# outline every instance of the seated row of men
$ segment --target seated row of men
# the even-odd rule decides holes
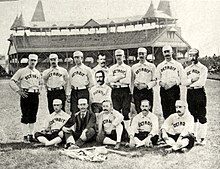
[[[75,149],[81,147],[87,142],[96,140],[99,144],[114,145],[114,149],[119,149],[122,142],[127,142],[131,148],[144,146],[151,147],[157,145],[159,137],[168,145],[170,146],[169,151],[175,151],[180,150],[184,151],[193,147],[194,143],[193,129],[194,123],[193,116],[187,111],[186,102],[179,100],[176,101],[176,112],[168,117],[164,122],[160,130],[159,129],[158,117],[154,114],[150,112],[150,105],[148,100],[142,100],[140,108],[141,112],[133,117],[130,128],[126,130],[124,126],[123,119],[124,119],[123,115],[114,109],[110,100],[104,100],[102,104],[102,112],[98,114],[96,120],[96,115],[89,110],[89,105],[87,99],[81,98],[78,102],[79,111],[71,118],[69,114],[65,113],[62,109],[62,101],[58,99],[53,100],[54,113],[50,114],[47,120],[47,126],[41,131],[35,133],[35,138],[46,146],[48,146],[60,143],[64,140],[65,142],[65,148],[70,149]]]

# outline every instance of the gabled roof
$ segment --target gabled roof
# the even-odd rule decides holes
[[[34,12],[34,13],[31,20],[33,22],[41,22],[45,21],[45,17],[42,4],[41,0],[39,0]]]
[[[170,2],[165,0],[161,0],[158,6],[157,10],[161,10],[162,11],[166,14],[172,17],[172,13],[171,9]]]
[[[100,27],[99,22],[98,24],[95,20],[91,19],[89,21],[85,23],[83,27],[87,28],[86,27],[92,28],[95,27]]]

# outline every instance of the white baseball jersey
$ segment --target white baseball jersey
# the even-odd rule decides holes
[[[164,129],[171,134],[175,135],[176,134],[181,134],[183,136],[187,135],[189,133],[193,133],[194,125],[194,119],[192,115],[188,112],[184,112],[186,113],[182,116],[180,116],[176,113],[170,115],[164,122],[161,128],[162,129]]]
[[[135,84],[142,84],[140,83],[148,85],[149,89],[153,87],[155,83],[151,81],[153,81],[156,80],[155,75],[156,68],[155,65],[146,61],[143,64],[139,62],[139,63],[134,64],[131,69],[132,69],[132,82]]]
[[[99,116],[99,131],[103,126],[104,131],[108,131],[110,127],[111,129],[111,126],[113,130],[117,128],[115,127],[122,122],[124,117],[123,116],[122,114],[117,111],[113,109],[112,109],[110,113],[101,112]]]
[[[82,63],[80,66],[77,66],[77,65],[70,69],[69,74],[69,82],[67,88],[67,95],[70,95],[71,90],[71,86],[81,89],[79,88],[89,88],[93,86],[94,84],[94,80],[92,74],[92,69]]]
[[[154,114],[150,112],[149,112],[147,116],[144,116],[142,112],[141,112],[135,116],[132,121],[131,128],[131,132],[130,134],[134,136],[135,133],[144,132],[148,132],[154,136],[154,135],[158,134],[159,128],[158,117]]]
[[[56,68],[51,67],[48,69],[46,69],[43,73],[43,78],[46,86],[50,88],[54,88],[61,87],[66,85],[68,81],[68,74],[67,70],[61,67],[57,66]]]
[[[192,64],[189,66],[185,68],[186,74],[187,74],[187,78],[188,80],[186,81],[186,85],[190,87],[204,87],[207,79],[208,70],[206,66],[205,66],[199,62],[196,64]],[[195,77],[199,77],[199,78],[196,82],[192,83],[191,80],[193,78],[197,78]]]
[[[121,65],[115,64],[111,66],[109,70],[109,74],[108,78],[111,85],[131,85],[131,67],[123,63]],[[116,80],[116,79],[118,75],[122,75],[125,77],[120,80]]]
[[[112,89],[107,85],[106,84],[100,85],[96,84],[98,85],[93,86],[89,92],[90,92],[90,98],[92,103],[101,103],[105,100],[111,100],[111,93]]]
[[[46,120],[45,125],[47,130],[48,129],[53,130],[57,130],[61,129],[70,117],[70,115],[61,110],[59,113],[54,112],[51,114],[49,116]]]
[[[22,88],[29,89],[39,89],[40,87],[41,76],[39,71],[36,69],[31,70],[28,66],[27,67],[19,69],[12,77],[11,79],[15,81],[15,82],[19,82],[20,83],[20,87]],[[17,91],[20,89],[15,89],[13,90]]]
[[[170,59],[172,60],[168,62],[165,60],[157,66],[156,71],[156,77],[158,81],[162,81],[163,82],[168,83],[172,81],[174,81],[178,84],[177,85],[181,84],[184,78],[184,70],[182,64],[178,62],[173,59]]]

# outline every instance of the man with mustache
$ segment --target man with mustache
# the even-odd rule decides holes
[[[113,109],[112,104],[110,100],[104,100],[102,104],[102,108],[103,110],[100,114],[98,124],[98,130],[97,139],[96,139],[98,143],[110,145],[115,145],[114,149],[119,149],[121,144],[122,139],[124,142],[126,139],[127,133],[122,123],[123,123],[123,115],[117,111]]]
[[[159,130],[158,117],[154,114],[149,111],[150,109],[150,102],[147,100],[143,100],[142,99],[140,109],[141,107],[141,112],[135,116],[132,120],[131,127],[131,132],[129,133],[130,137],[130,141],[129,145],[132,149],[135,145],[135,147],[147,146],[145,147],[153,147],[153,145],[156,145],[159,137],[158,132]]]
[[[165,143],[171,147],[165,150],[169,153],[173,151],[180,151],[184,152],[190,149],[194,146],[195,138],[193,134],[194,123],[194,119],[192,115],[188,112],[186,102],[181,100],[177,100],[175,104],[176,109],[176,113],[173,114],[168,117],[164,122],[161,128],[161,136]]]
[[[98,118],[99,114],[102,110],[102,102],[105,100],[111,100],[111,93],[112,89],[107,85],[106,86],[105,79],[105,75],[104,71],[100,70],[98,70],[95,74],[95,76],[97,84],[91,88],[90,93],[90,99],[92,112],[96,114],[96,118],[98,122]]]
[[[94,137],[96,132],[95,131],[96,118],[95,114],[89,111],[88,108],[89,107],[88,102],[86,98],[81,98],[78,100],[78,104],[79,112],[75,113],[67,122],[62,129],[63,129],[66,141],[65,149],[73,149],[78,148],[85,144],[87,142],[91,141]]]
[[[179,86],[182,82],[185,76],[183,66],[172,58],[173,52],[172,47],[170,46],[165,45],[162,49],[162,50],[165,60],[157,66],[156,73],[156,77],[159,83],[160,87],[161,107],[162,105],[163,116],[165,119],[169,117],[169,115],[175,113],[175,102],[180,99],[180,88]]]
[[[97,63],[98,61],[98,65],[92,69],[94,73],[94,76],[96,72],[100,70],[102,70],[105,74],[105,83],[108,84],[108,71],[109,69],[106,65],[106,56],[103,54],[99,54],[98,56]]]
[[[28,65],[25,67],[20,69],[14,74],[9,83],[9,84],[13,91],[14,91],[20,95],[20,100],[21,114],[22,112],[21,118],[21,122],[22,126],[21,126],[24,138],[24,142],[31,142],[35,141],[33,138],[34,125],[35,125],[38,110],[39,102],[39,92],[41,80],[41,76],[39,71],[35,68],[37,64],[38,60],[38,56],[35,54],[29,54],[28,59]]]
[[[205,136],[206,138],[207,128],[206,107],[207,100],[205,91],[204,87],[207,79],[208,70],[207,67],[202,64],[198,61],[199,54],[199,50],[194,48],[193,48],[189,50],[189,57],[191,58],[192,64],[189,66],[185,68],[187,75],[187,79],[186,83],[187,89],[187,101],[190,113],[193,115],[195,124],[194,128],[194,132],[195,136],[197,139],[197,143],[201,145],[205,145],[206,143]]]
[[[139,113],[141,112],[140,106],[141,104],[141,100],[147,99],[150,103],[150,111],[152,111],[153,103],[153,88],[156,84],[156,80],[155,75],[156,68],[155,65],[146,61],[147,54],[147,50],[144,48],[138,48],[138,57],[140,61],[132,66],[132,86],[134,86],[133,93],[134,102],[136,111]]]
[[[55,99],[59,99],[62,100],[62,110],[66,111],[65,110],[65,105],[66,97],[65,90],[67,85],[68,79],[68,73],[66,69],[58,66],[58,55],[56,54],[50,54],[49,57],[50,64],[50,68],[45,70],[43,73],[43,78],[44,82],[47,92],[48,107],[49,111],[50,114],[54,112],[53,104],[53,100]]]

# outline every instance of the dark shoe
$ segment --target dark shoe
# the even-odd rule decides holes
[[[76,141],[76,145],[79,147],[80,147],[86,143],[80,138]]]
[[[118,141],[113,149],[118,150],[120,147],[120,143]]]
[[[34,138],[33,139],[33,135],[28,135],[27,137],[29,142],[36,143],[39,141],[37,140]]]
[[[29,143],[28,136],[24,136],[23,139],[24,144],[25,143]]]

